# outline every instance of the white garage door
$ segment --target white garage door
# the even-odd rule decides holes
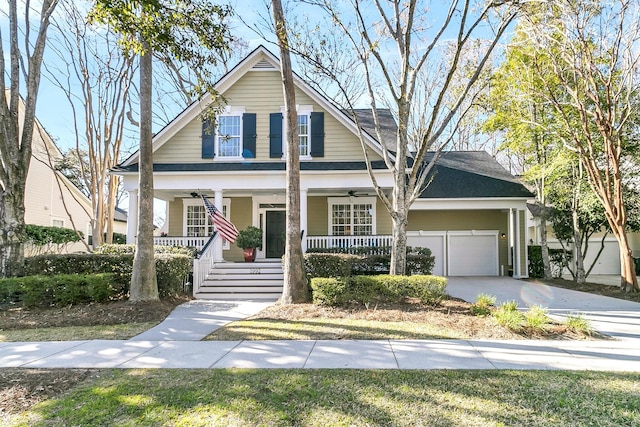
[[[447,233],[448,247],[448,276],[498,276],[498,231],[451,231]]]
[[[446,237],[446,232],[407,232],[407,245],[414,247],[425,247],[430,249],[435,259],[434,267],[432,273],[433,275],[444,276],[445,274],[445,257],[446,253],[445,249]]]

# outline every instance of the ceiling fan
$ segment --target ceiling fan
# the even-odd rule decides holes
[[[363,194],[357,194],[359,193],[355,190],[349,190],[347,194],[348,194],[349,197],[357,197],[362,196],[366,196],[369,195],[365,193]]]

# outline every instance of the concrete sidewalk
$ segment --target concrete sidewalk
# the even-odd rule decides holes
[[[640,371],[640,351],[633,341],[565,341],[411,340],[339,341],[118,341],[95,340],[87,341],[16,343],[0,343],[0,367],[45,368],[237,368],[358,369],[546,369],[612,371]]]
[[[194,301],[181,305],[159,325],[127,341],[91,340],[84,341],[0,343],[0,367],[44,368],[204,368],[393,369],[548,369],[640,372],[640,304],[506,278],[449,278],[448,292],[453,296],[473,302],[480,292],[496,295],[498,302],[516,300],[521,306],[539,304],[549,308],[551,313],[560,316],[575,312],[582,313],[591,320],[596,328],[617,338],[601,341],[511,340],[507,341],[471,340],[279,341],[199,341],[223,324],[255,314],[274,302],[230,301]]]

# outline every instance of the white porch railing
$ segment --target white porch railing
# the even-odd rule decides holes
[[[186,236],[176,236],[174,237],[154,237],[154,245],[173,246],[180,246],[193,247],[200,251],[204,247],[206,243],[209,239],[209,236],[204,237]]]
[[[358,247],[390,247],[392,244],[392,235],[364,235],[362,236],[307,236],[307,249],[343,248]]]
[[[194,259],[193,266],[193,294],[195,295],[204,281],[208,273],[213,266],[214,257],[213,256],[213,251],[214,245],[212,244],[216,237],[214,236],[209,244],[204,247],[198,258]],[[209,237],[205,240],[209,241]]]

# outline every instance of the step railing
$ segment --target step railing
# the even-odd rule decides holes
[[[217,231],[202,245],[202,248],[194,260],[193,267],[193,291],[194,295],[198,292],[208,273],[213,266],[214,257],[213,250],[214,247],[213,242],[216,238],[218,234]]]

